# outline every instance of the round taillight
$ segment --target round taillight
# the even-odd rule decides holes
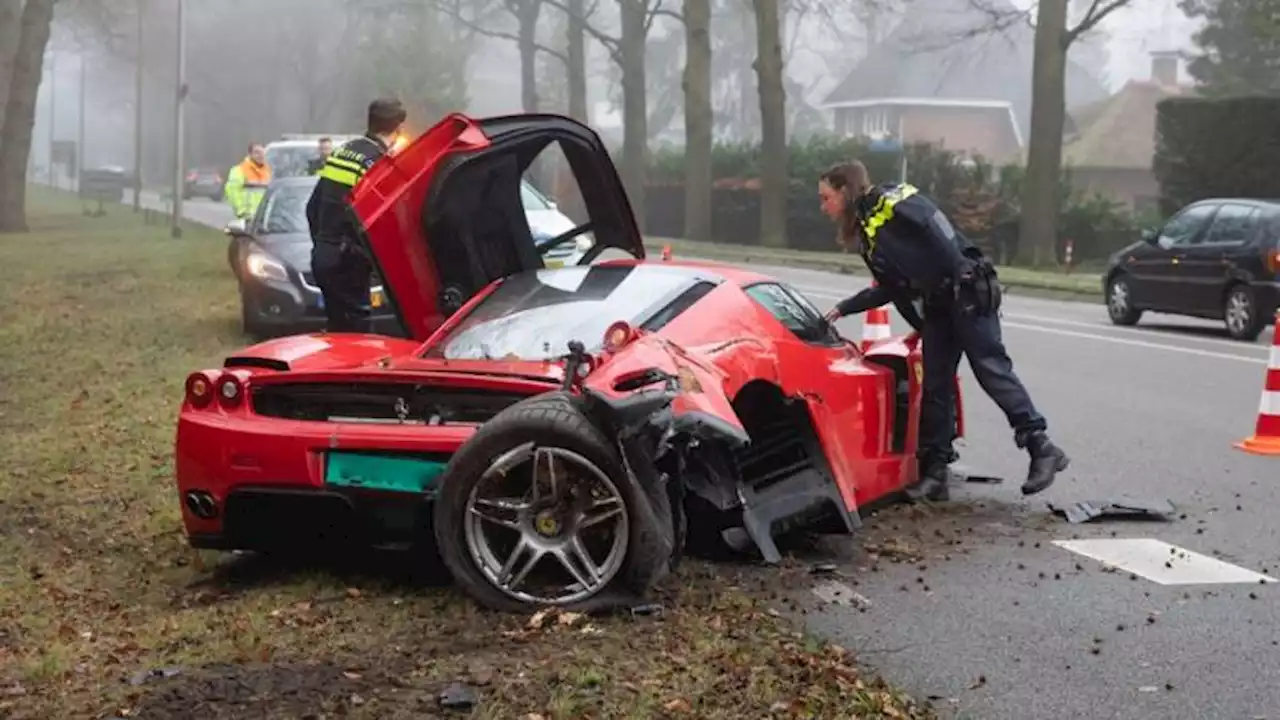
[[[233,407],[237,405],[241,402],[243,391],[243,387],[239,379],[235,375],[225,374],[218,379],[216,386],[216,392],[220,403],[225,407]]]
[[[188,401],[195,407],[200,408],[206,407],[213,398],[213,388],[207,377],[202,373],[196,373],[189,376],[186,382],[186,393]]]
[[[634,337],[634,330],[626,321],[619,321],[609,326],[605,333],[603,344],[603,350],[610,352],[615,352],[629,343]]]

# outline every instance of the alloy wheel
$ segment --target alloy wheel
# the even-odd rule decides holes
[[[609,585],[621,569],[628,550],[630,520],[626,503],[612,480],[585,456],[560,447],[539,447],[529,442],[498,457],[473,487],[465,507],[464,533],[469,556],[492,587],[515,600],[538,605],[563,605],[586,600]]]
[[[1228,297],[1225,313],[1225,321],[1230,332],[1234,335],[1242,335],[1252,321],[1253,313],[1251,300],[1243,290],[1236,289],[1232,291]]]

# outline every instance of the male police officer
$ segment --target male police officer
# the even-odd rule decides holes
[[[372,267],[359,238],[347,200],[348,194],[377,160],[385,155],[408,115],[398,99],[376,99],[368,106],[366,134],[342,145],[327,157],[307,206],[307,216],[313,241],[312,271],[322,292],[330,332],[371,332],[369,297]]]
[[[924,322],[920,329],[924,357],[922,409],[919,438],[920,483],[907,491],[913,499],[948,500],[947,465],[958,457],[954,452],[955,402],[953,381],[962,353],[967,356],[980,386],[1001,407],[1015,432],[1015,444],[1028,450],[1031,464],[1021,493],[1028,495],[1044,491],[1069,464],[1068,456],[1048,439],[1046,419],[1037,411],[1016,373],[1002,342],[998,314],[1002,296],[993,264],[955,228],[937,206],[909,184],[871,184],[866,168],[859,161],[832,167],[818,183],[824,211],[840,222],[842,243],[855,242],[878,284],[842,301],[827,317],[832,320],[893,302],[901,309],[913,299],[921,301]]]

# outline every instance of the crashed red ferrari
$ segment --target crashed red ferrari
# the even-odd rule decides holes
[[[453,114],[372,169],[351,198],[369,249],[407,337],[321,333],[281,338],[244,349],[188,377],[176,436],[176,476],[188,541],[197,548],[263,550],[325,542],[345,546],[428,543],[464,590],[485,606],[516,611],[545,604],[583,609],[639,600],[690,546],[713,541],[778,562],[777,537],[791,531],[850,533],[859,526],[860,510],[895,497],[914,480],[921,364],[913,339],[887,337],[864,352],[840,336],[804,296],[782,282],[745,269],[700,262],[648,261],[623,187],[599,136],[576,121],[542,114],[476,120]],[[520,201],[520,180],[533,158],[557,142],[581,190],[589,219],[554,242],[571,242],[588,232],[595,242],[578,265],[547,270],[535,247]],[[631,258],[599,259],[610,248]]]

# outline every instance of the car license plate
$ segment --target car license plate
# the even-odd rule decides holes
[[[372,308],[381,308],[385,301],[383,292],[380,290],[370,290],[370,300]]]
[[[544,267],[549,269],[554,268],[559,268],[564,267],[565,264],[563,260],[559,260],[545,259],[544,262]]]
[[[415,493],[422,493],[430,490],[446,467],[446,463],[416,457],[399,455],[384,455],[372,453],[330,452],[327,456],[325,479],[326,485],[357,489]]]

